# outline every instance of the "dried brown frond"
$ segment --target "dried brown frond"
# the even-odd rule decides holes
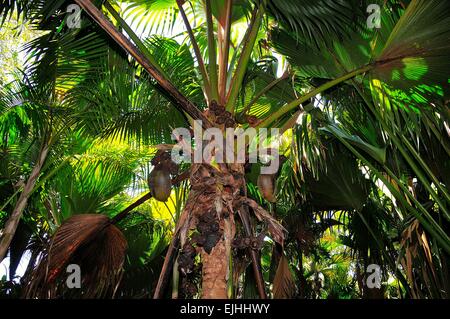
[[[246,198],[244,201],[248,206],[252,208],[254,213],[258,219],[258,220],[263,221],[267,223],[269,232],[272,238],[278,243],[283,246],[284,245],[284,241],[286,237],[287,231],[272,215],[260,206],[252,199]]]
[[[127,244],[126,239],[118,228],[112,224],[107,216],[99,214],[84,214],[73,216],[63,223],[54,235],[32,275],[29,285],[26,290],[26,298],[48,298],[63,297],[88,298],[112,296],[121,278],[122,270]],[[81,271],[81,288],[68,289],[66,282],[67,278],[70,274],[65,269],[70,264],[77,264]]]
[[[441,298],[442,296],[436,292],[444,291],[443,285],[436,274],[436,272],[432,253],[427,235],[420,225],[419,221],[416,219],[411,224],[403,233],[402,236],[401,246],[404,251],[404,255],[400,262],[405,270],[407,278],[411,285],[411,291],[413,298],[420,299],[427,295],[427,290],[430,295],[435,294],[435,298]],[[434,292],[432,287],[437,287]],[[426,285],[422,285],[421,283],[426,283]]]
[[[280,260],[278,266],[273,283],[273,295],[274,299],[289,299],[293,297],[296,289],[294,280],[290,271],[288,262],[287,258],[283,255]]]

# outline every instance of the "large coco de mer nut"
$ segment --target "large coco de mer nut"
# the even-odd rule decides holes
[[[158,168],[154,168],[149,176],[148,180],[148,184],[151,191],[153,197],[157,200],[163,202],[167,201],[171,193],[171,180],[169,171],[164,169]]]
[[[270,202],[274,202],[276,201],[275,192],[276,194],[275,176],[272,174],[261,174],[258,176],[257,185],[259,190],[264,198]]]

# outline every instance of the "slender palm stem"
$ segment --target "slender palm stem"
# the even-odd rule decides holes
[[[163,70],[151,54],[147,48],[141,40],[126,22],[122,19],[120,15],[108,1],[105,1],[103,4],[108,11],[116,20],[121,28],[123,28],[128,35],[134,43],[139,49],[142,53],[158,70],[162,74],[168,79],[168,76]]]
[[[216,47],[214,35],[214,27],[212,11],[211,6],[211,0],[205,0],[205,4],[207,23],[208,50],[209,56],[209,75],[212,94],[212,99],[219,101],[218,84],[217,66]]]
[[[262,300],[267,298],[265,291],[264,282],[260,261],[258,254],[254,249],[250,249],[250,253],[252,260],[252,264],[258,291],[259,295]],[[253,236],[253,232],[250,224],[248,208],[246,207],[238,211],[240,217],[243,224],[246,236]]]
[[[176,259],[174,263],[174,266],[172,272],[172,284],[173,282],[172,291],[172,299],[178,299],[179,295],[179,281],[180,275],[178,267],[178,259]]]
[[[226,108],[228,112],[234,113],[235,103],[243,81],[245,74],[256,40],[263,18],[265,11],[264,5],[260,3],[259,7],[255,7],[250,24],[249,28],[244,38],[242,51],[233,77],[231,83],[227,98]]]
[[[232,0],[226,0],[226,8],[224,25],[219,25],[219,80],[218,80],[220,104],[225,104],[228,64],[230,44],[231,21],[232,9]]]
[[[200,72],[202,76],[204,84],[205,93],[209,102],[211,99],[211,89],[209,77],[203,60],[202,55],[197,42],[186,14],[183,7],[183,3],[181,0],[177,0],[177,4],[184,23],[190,39],[199,67]]]
[[[268,127],[271,123],[280,118],[288,112],[294,109],[306,101],[320,93],[337,85],[364,73],[372,69],[374,67],[371,65],[367,65],[362,67],[335,79],[324,84],[304,95],[300,98],[289,103],[282,107],[278,110],[273,113],[259,124],[258,127]]]

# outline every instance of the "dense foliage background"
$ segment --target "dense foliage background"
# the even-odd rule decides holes
[[[266,292],[274,298],[449,298],[450,290],[450,191],[450,130],[449,126],[450,64],[450,2],[434,0],[390,0],[246,1],[233,0],[229,63],[230,75],[242,72],[242,83],[238,88],[233,112],[244,128],[254,119],[266,127],[281,127],[285,133],[277,145],[286,160],[278,173],[276,203],[266,201],[257,186],[258,165],[247,166],[248,195],[273,215],[289,232],[283,247],[264,235],[265,225],[253,221],[255,233],[260,235],[261,263]],[[153,168],[151,160],[162,145],[173,144],[171,129],[189,126],[189,121],[155,80],[83,12],[80,28],[69,28],[67,7],[72,1],[1,1],[0,6],[0,160],[0,230],[11,216],[29,177],[38,174],[0,272],[0,297],[23,297],[48,249],[52,237],[64,221],[77,214],[102,214],[112,218],[149,191],[146,179]],[[165,0],[93,1],[119,30],[126,32],[145,55],[151,58],[178,89],[203,111],[206,107],[204,79],[192,41],[182,21],[177,1]],[[93,295],[121,298],[152,298],[168,246],[190,189],[188,180],[174,187],[167,203],[151,199],[134,209],[117,224],[128,242],[123,272],[115,290],[101,289]],[[233,297],[259,298],[248,252],[235,249]],[[203,1],[188,1],[183,5],[201,54],[208,65],[211,50]],[[201,272],[195,271],[187,282],[173,280],[165,296],[198,297]],[[266,7],[246,64],[239,68],[246,31],[258,6]],[[381,9],[381,28],[368,28],[366,7],[377,2]],[[379,265],[382,276],[379,290],[367,287],[371,264]],[[226,0],[211,1],[214,21],[220,23]],[[56,297],[81,297],[85,292],[59,288]],[[110,8],[118,12],[125,20],[116,19]]]

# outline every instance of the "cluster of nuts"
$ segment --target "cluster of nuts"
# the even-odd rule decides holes
[[[209,109],[212,115],[214,115],[215,119],[214,122],[220,125],[224,125],[226,127],[233,127],[237,124],[236,123],[232,114],[229,112],[225,110],[224,106],[219,105],[215,100],[211,101]]]

